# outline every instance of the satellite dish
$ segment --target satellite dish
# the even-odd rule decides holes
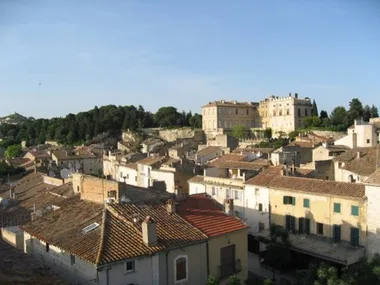
[[[50,170],[52,171],[49,171],[49,176],[51,177],[55,177],[56,176],[54,171]]]
[[[69,170],[65,168],[63,169],[62,169],[60,173],[61,177],[61,178],[66,179],[70,177],[71,175],[71,174],[70,170]]]

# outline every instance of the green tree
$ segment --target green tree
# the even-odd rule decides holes
[[[318,117],[319,113],[318,112],[317,104],[316,104],[315,100],[313,100],[312,109],[312,116],[317,117]]]
[[[299,132],[297,131],[293,131],[288,134],[289,138],[294,139],[299,135]]]
[[[264,131],[264,138],[269,139],[273,138],[272,137],[272,129],[270,128],[266,128]]]
[[[232,136],[238,139],[240,139],[244,137],[245,133],[245,128],[244,126],[236,125],[238,126],[233,126],[232,129]]]
[[[370,110],[371,116],[371,118],[375,118],[379,117],[378,108],[373,105],[372,105]]]
[[[367,122],[368,122],[371,117],[371,108],[367,105],[365,105],[363,109],[363,120]]]
[[[201,128],[202,126],[202,115],[201,115],[197,113],[194,114],[194,115],[189,118],[189,123],[191,127],[196,128]]]
[[[228,278],[227,285],[242,285],[241,281],[236,275],[232,275],[234,276],[231,276]]]
[[[328,118],[328,113],[324,110],[323,109],[320,113],[320,119],[323,120],[324,118]]]
[[[130,116],[128,111],[126,111],[125,114],[122,128],[123,130],[127,130],[129,128],[130,120]]]
[[[305,128],[314,127],[319,127],[321,125],[321,121],[319,117],[317,116],[311,116],[313,117],[308,117],[304,118],[303,123]]]
[[[219,279],[213,276],[209,276],[207,280],[207,281],[206,285],[219,285]]]
[[[346,109],[342,106],[338,106],[331,112],[330,119],[332,125],[335,126],[342,126],[347,127],[347,113]]]
[[[352,125],[353,124],[355,119],[358,119],[362,117],[363,115],[363,107],[361,102],[358,98],[354,98],[350,101],[349,105],[349,109],[347,113],[347,122],[348,126]]]
[[[287,264],[291,261],[290,250],[291,244],[289,240],[289,233],[282,227],[278,225],[272,224],[270,228],[270,241],[267,247],[267,253],[265,259],[269,264],[272,268],[273,280],[275,280],[275,271],[276,267],[281,267]]]
[[[167,107],[161,107],[154,115],[154,120],[157,124],[158,126],[165,127],[172,127],[177,125],[179,120],[180,120],[181,116],[177,111],[178,110],[174,107],[171,106]]]
[[[7,159],[12,159],[16,157],[18,157],[22,154],[22,150],[21,145],[17,144],[9,146],[8,146],[4,154]]]
[[[100,117],[99,110],[97,106],[95,106],[93,112],[94,129],[94,133],[93,135],[95,136],[100,133]]]

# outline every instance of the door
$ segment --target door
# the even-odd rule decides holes
[[[221,251],[221,262],[220,273],[220,277],[223,278],[233,275],[235,272],[235,245],[231,245],[220,249],[222,250]]]

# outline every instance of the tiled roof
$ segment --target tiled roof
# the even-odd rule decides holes
[[[125,167],[128,168],[137,170],[137,163],[129,163],[125,164]]]
[[[277,167],[270,167],[265,170],[262,171],[252,178],[251,178],[244,183],[245,184],[249,185],[264,186],[264,187],[268,185],[274,178],[274,177],[282,175],[281,174],[281,167],[275,166]]]
[[[269,182],[268,187],[272,189],[284,189],[294,191],[299,191],[316,194],[329,195],[339,196],[353,198],[363,198],[365,195],[365,185],[363,184],[343,182],[339,182],[323,180],[307,178],[303,178],[287,176],[277,176]]]
[[[164,156],[160,156],[156,157],[148,157],[143,159],[136,162],[137,164],[141,164],[149,166],[153,165],[157,163],[164,162],[167,158]]]
[[[290,143],[286,146],[284,147],[298,146],[302,148],[313,148],[314,146],[313,142],[309,141],[308,142],[306,141],[294,141]]]
[[[27,167],[35,165],[33,164],[35,163],[28,158],[15,158],[13,159],[8,160],[8,163],[14,167]]]
[[[196,176],[191,178],[186,182],[191,183],[202,183],[204,180],[204,176],[198,175]]]
[[[45,158],[49,158],[51,157],[47,151],[39,151],[35,150],[37,151],[30,151],[28,152],[36,158],[36,159]]]
[[[380,168],[378,168],[365,182],[365,183],[373,185],[379,185],[380,187]]]
[[[226,154],[220,157],[219,160],[222,161],[247,161],[247,156],[239,154],[235,154],[235,153],[233,154]]]
[[[97,158],[97,156],[87,150],[69,150],[61,149],[53,152],[53,155],[59,160],[71,160],[82,159]]]
[[[192,225],[200,230],[209,237],[214,237],[249,228],[248,226],[236,218],[225,214],[219,204],[210,197],[206,196],[206,194],[197,194],[189,196],[186,200],[179,202],[179,206],[177,208],[177,213]]]
[[[165,250],[182,247],[205,241],[207,238],[202,232],[185,221],[178,214],[169,214],[164,203],[159,202],[139,203],[122,205],[116,204],[107,204],[105,210],[103,205],[81,200],[74,200],[78,198],[70,198],[71,204],[41,217],[23,226],[24,230],[39,239],[49,243],[94,264],[103,264],[140,256],[149,255]],[[143,243],[141,223],[148,215],[156,221],[158,242],[155,246],[147,246]],[[87,233],[83,233],[82,229],[96,222],[99,227]],[[137,217],[137,223],[133,219]]]
[[[225,161],[221,159],[217,159],[212,161],[208,163],[208,167],[225,168],[239,169],[250,170],[258,170],[266,166],[269,166],[269,162],[260,160],[261,161],[246,162],[248,161]]]
[[[338,156],[332,160],[340,162],[345,162],[345,164],[342,168],[351,172],[361,175],[366,176],[370,176],[376,169],[377,155],[380,159],[380,155],[378,155],[377,150],[375,146],[371,148],[358,148],[346,151],[346,152]],[[360,158],[358,158],[358,151],[360,154]]]
[[[271,153],[276,149],[272,148],[253,148],[247,147],[249,148],[238,148],[233,151],[233,153],[250,152],[254,152],[267,153]]]
[[[199,157],[200,157],[208,155],[218,151],[221,151],[221,148],[217,146],[209,146],[201,150],[200,150],[195,154]]]
[[[327,145],[326,149],[330,150],[328,151],[334,151],[332,152],[336,151],[341,152],[339,151],[343,152],[349,150],[350,150],[350,148],[346,146],[342,145]]]

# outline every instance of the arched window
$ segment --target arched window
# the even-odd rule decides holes
[[[175,282],[179,282],[186,281],[188,278],[188,259],[187,255],[180,255],[179,257],[178,255],[174,261],[174,271],[175,277],[174,275],[175,281]]]

